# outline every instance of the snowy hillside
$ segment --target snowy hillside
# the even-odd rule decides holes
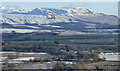
[[[110,15],[106,15],[102,13],[100,13],[84,8],[79,8],[81,7],[75,8],[69,8],[71,9],[67,8],[69,9],[63,8],[58,8],[56,9],[52,8],[54,9],[50,8],[38,8],[32,9],[17,7],[18,8],[11,7],[7,8],[9,7],[2,6],[1,8],[0,6],[0,12],[4,14],[2,16],[4,20],[4,23],[15,24],[20,24],[31,23],[46,24],[50,23],[63,22],[71,22],[71,21],[75,22],[79,22],[80,20],[85,21],[87,21],[97,23],[109,24],[113,25],[117,24],[117,20],[116,22],[117,18],[114,16]]]
[[[79,28],[84,26],[85,27],[91,28],[92,27],[99,27],[104,26],[117,25],[117,16],[104,14],[103,13],[99,13],[95,11],[85,8],[78,7],[76,8],[35,8],[19,7],[13,7],[1,6],[0,9],[0,13],[2,18],[0,18],[0,21],[1,19],[3,24],[6,23],[12,25],[12,26],[17,25],[24,25],[28,24],[28,25],[32,24],[32,25],[36,24],[40,26],[43,24],[47,24],[45,25],[51,24],[49,25],[53,24],[54,26],[58,26],[66,28],[67,26],[68,28],[71,27]]]

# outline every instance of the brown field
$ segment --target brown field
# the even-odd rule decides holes
[[[96,69],[94,68],[98,67],[98,69],[111,70],[112,70],[116,69],[114,70],[119,69],[120,65],[120,62],[115,62],[105,61],[101,61],[103,62],[99,62],[86,65],[86,68],[89,69]]]

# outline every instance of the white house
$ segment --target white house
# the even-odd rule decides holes
[[[120,61],[120,54],[118,53],[103,53],[103,52],[99,54],[99,58],[103,59],[107,61]]]

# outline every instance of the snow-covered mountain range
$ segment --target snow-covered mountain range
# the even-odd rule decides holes
[[[35,8],[19,7],[14,7],[2,6],[0,8],[0,12],[1,16],[0,18],[2,23],[4,24],[8,24],[13,26],[20,25],[18,26],[23,25],[29,24],[29,25],[33,24],[32,25],[36,24],[40,26],[43,25],[51,25],[52,23],[52,26],[57,26],[66,27],[70,26],[71,28],[72,24],[74,26],[76,25],[78,28],[82,26],[87,27],[105,26],[117,25],[118,24],[117,19],[118,19],[117,16],[104,14],[105,13],[101,13],[85,8],[78,7],[76,8]],[[68,26],[66,25],[67,23],[68,25]],[[64,24],[65,22],[65,26]]]

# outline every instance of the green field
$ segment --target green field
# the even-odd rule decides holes
[[[25,51],[33,49],[32,51],[37,52],[37,50],[34,50],[36,49],[43,51],[46,49],[53,48],[59,48],[57,49],[62,48],[66,48],[67,46],[67,49],[72,50],[101,50],[99,49],[103,50],[107,50],[116,51],[117,49],[116,45],[118,44],[118,35],[106,34],[86,35],[76,35],[66,36],[50,33],[34,33],[24,34],[16,33],[12,33],[10,34],[3,34],[3,50],[18,51],[20,50]],[[5,44],[6,42],[7,44],[7,45]]]

